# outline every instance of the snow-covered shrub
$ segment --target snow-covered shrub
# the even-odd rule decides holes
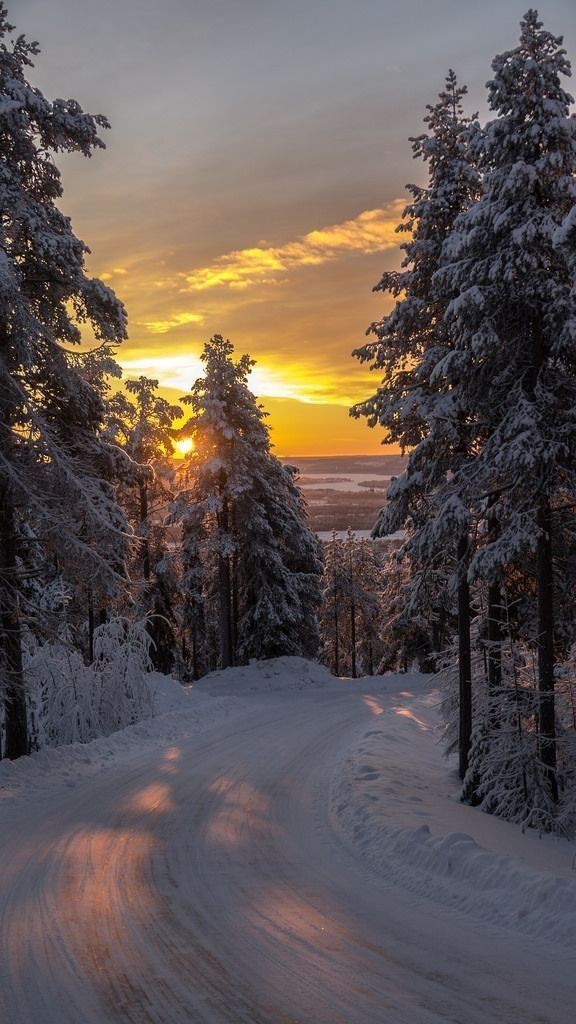
[[[98,735],[94,719],[93,699],[94,693],[93,669],[84,664],[81,654],[76,650],[61,642],[27,643],[24,657],[24,670],[28,688],[28,701],[30,740],[33,748],[79,742],[86,742]]]
[[[536,689],[519,685],[501,686],[498,692],[489,696],[485,688],[483,694],[483,708],[477,715],[477,722],[473,730],[468,773],[464,781],[464,791],[474,792],[474,801],[483,810],[519,824],[524,828],[535,828],[541,831],[557,831],[555,803],[551,799],[546,779],[546,769],[539,755],[539,735],[537,727],[538,698]]]
[[[571,836],[576,835],[576,644],[571,647],[569,656],[565,662],[556,668],[556,699],[558,742],[558,759],[561,781],[560,805],[558,811],[558,820],[564,834]]]
[[[94,638],[94,670],[99,690],[97,707],[99,732],[105,735],[152,714],[152,697],[143,675],[152,668],[150,653],[152,641],[145,620],[130,623],[118,617],[96,628]]]
[[[501,646],[502,684],[490,691],[487,670],[487,645],[483,617],[478,615],[472,622],[472,706],[473,728],[468,770],[463,781],[463,798],[486,812],[519,824],[524,828],[572,835],[576,814],[575,772],[576,758],[576,734],[569,720],[572,711],[565,696],[563,714],[558,714],[557,729],[562,800],[559,808],[551,798],[545,765],[540,757],[539,702],[537,683],[536,644],[505,639]],[[455,642],[446,653],[440,674],[443,696],[441,705],[446,755],[456,753],[458,746],[459,716],[457,651]]]
[[[94,663],[86,666],[79,652],[67,644],[60,642],[39,643],[29,636],[24,655],[24,670],[27,683],[31,741],[33,748],[88,741],[102,735],[107,735],[152,714],[152,698],[144,676],[150,668],[150,650],[151,640],[144,621],[129,623],[122,619],[116,618],[94,630]]]

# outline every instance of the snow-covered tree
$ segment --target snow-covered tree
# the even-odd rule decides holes
[[[411,140],[414,158],[425,160],[429,179],[426,187],[411,184],[406,187],[412,198],[396,231],[411,235],[401,246],[405,254],[401,270],[386,272],[372,290],[390,294],[397,300],[391,312],[370,326],[366,334],[376,336],[352,354],[384,378],[376,393],[350,410],[354,417],[367,417],[368,425],[385,427],[384,443],[397,443],[404,451],[420,445],[418,458],[412,457],[396,489],[404,495],[406,505],[413,489],[431,489],[438,476],[438,458],[430,437],[432,420],[438,404],[435,370],[445,353],[449,340],[443,321],[445,303],[432,287],[433,277],[438,267],[444,241],[451,231],[457,217],[479,193],[479,177],[470,157],[470,142],[478,129],[476,119],[464,117],[462,101],[468,89],[458,85],[455,73],[450,71],[437,103],[427,107],[427,132]],[[443,394],[444,420],[458,418],[447,406]],[[432,482],[411,478],[426,472],[435,475]],[[395,516],[402,526],[406,518],[405,509],[399,509]],[[434,428],[439,432],[442,423],[433,420]],[[442,448],[447,444],[442,436]]]
[[[189,459],[189,485],[179,497],[183,534],[183,572],[189,586],[188,611],[195,630],[190,642],[196,648],[202,597],[218,607],[219,664],[225,667],[252,657],[264,658],[284,654],[315,655],[318,642],[316,612],[319,601],[318,582],[321,564],[319,544],[307,525],[305,507],[291,468],[283,466],[272,453],[265,413],[248,388],[248,377],[253,363],[247,355],[234,362],[232,344],[217,334],[207,344],[202,355],[205,371],[182,401],[191,407],[192,415],[181,431],[195,443]]]
[[[347,651],[346,628],[344,620],[348,578],[344,544],[333,531],[332,540],[325,545],[324,570],[321,593],[322,599],[320,619],[322,646],[322,661],[331,668],[334,675],[338,676],[346,673]]]
[[[79,372],[74,348],[81,340],[81,326],[88,325],[97,343],[106,348],[125,337],[125,311],[109,287],[85,274],[84,262],[88,247],[73,234],[70,222],[56,205],[62,194],[61,179],[52,154],[76,151],[86,156],[103,145],[97,132],[108,125],[105,118],[84,113],[75,100],[48,100],[27,79],[39,47],[21,36],[10,42],[11,29],[4,4],[0,5],[0,206],[0,453],[0,656],[1,688],[5,706],[5,753],[11,758],[27,752],[28,746],[22,663],[19,552],[22,518],[32,516],[39,543],[65,566],[80,562],[86,578],[97,577],[113,588],[122,559],[122,542],[126,529],[109,480],[118,474],[122,455],[99,436],[105,410],[99,389]]]
[[[530,9],[522,21],[519,45],[493,60],[494,77],[488,85],[490,108],[498,114],[472,143],[473,154],[483,175],[483,196],[457,220],[443,250],[443,266],[434,279],[440,292],[452,295],[445,322],[453,343],[440,368],[445,382],[457,391],[467,419],[482,439],[472,462],[456,468],[454,483],[477,522],[484,525],[482,543],[472,560],[469,577],[485,579],[498,593],[504,567],[534,558],[537,595],[536,637],[538,652],[540,758],[546,767],[549,793],[557,798],[554,692],[554,612],[552,547],[555,529],[555,508],[573,496],[576,483],[576,308],[574,290],[574,265],[565,244],[576,196],[576,119],[569,114],[572,101],[561,81],[571,70],[560,39],[543,30],[536,11]]]
[[[427,106],[426,132],[412,140],[414,157],[425,160],[428,172],[427,186],[408,185],[412,199],[397,230],[411,234],[402,247],[405,254],[401,270],[385,273],[374,290],[390,293],[397,301],[391,312],[368,329],[376,337],[354,353],[363,362],[370,362],[371,369],[383,375],[382,383],[374,395],[351,410],[353,416],[366,416],[369,426],[384,427],[383,443],[395,443],[410,452],[405,472],[393,482],[373,533],[379,537],[408,526],[404,556],[412,566],[416,582],[409,596],[412,617],[428,610],[417,605],[417,597],[428,599],[431,582],[446,581],[450,569],[458,574],[461,689],[461,775],[465,775],[471,732],[471,683],[467,568],[469,557],[469,516],[453,483],[455,469],[471,455],[470,428],[454,381],[447,382],[441,367],[453,344],[444,317],[447,302],[443,291],[433,284],[444,244],[461,212],[467,209],[479,193],[479,175],[470,154],[470,145],[478,130],[476,119],[464,116],[462,102],[467,90],[450,70],[436,104]]]
[[[167,547],[165,522],[170,501],[173,497],[174,421],[182,416],[182,409],[158,394],[159,382],[141,375],[137,380],[126,380],[123,390],[113,395],[107,405],[107,434],[122,447],[139,468],[132,481],[120,488],[119,496],[128,519],[138,539],[138,545],[131,572],[139,617],[148,617],[148,627],[153,641],[152,658],[155,668],[160,671],[170,671],[173,658],[175,620],[174,609],[175,569]]]
[[[322,584],[322,601],[320,617],[322,648],[322,659],[335,675],[372,675],[381,664],[385,649],[382,634],[382,625],[385,618],[383,595],[387,584],[386,580],[389,568],[387,554],[379,543],[357,539],[353,531],[349,529],[345,539],[339,539],[334,531],[331,541],[325,543],[325,563]]]
[[[158,393],[159,381],[141,376],[136,380],[125,381],[124,389],[128,396],[121,392],[116,393],[108,403],[108,429],[115,441],[121,445],[133,461],[144,469],[137,481],[137,493],[131,499],[126,495],[129,515],[133,519],[140,542],[141,575],[146,582],[150,580],[151,570],[150,533],[153,517],[172,495],[165,483],[166,473],[160,471],[174,456],[174,421],[183,415],[179,405],[172,405]]]

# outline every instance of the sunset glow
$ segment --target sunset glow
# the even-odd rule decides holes
[[[92,259],[93,270],[120,293],[130,313],[130,338],[118,354],[126,377],[153,376],[170,399],[178,401],[204,371],[199,357],[204,343],[214,333],[224,331],[234,344],[238,355],[247,352],[257,361],[250,378],[250,387],[268,412],[274,444],[281,452],[299,454],[375,453],[381,450],[381,437],[348,416],[349,407],[368,393],[375,379],[350,356],[353,346],[361,344],[366,321],[382,312],[382,298],[373,299],[371,311],[354,321],[350,309],[340,309],[341,298],[327,303],[313,328],[301,300],[309,289],[332,292],[334,272],[350,277],[369,258],[375,269],[366,271],[361,293],[368,301],[372,278],[377,278],[383,253],[397,263],[398,239],[396,229],[405,201],[396,199],[385,208],[366,210],[350,220],[313,230],[274,246],[259,245],[222,254],[204,266],[158,275],[159,263],[148,259],[130,266],[128,254],[116,254],[114,263],[121,264],[122,274]],[[346,317],[349,321],[347,345],[336,351],[335,339],[342,334]]]
[[[187,455],[193,450],[194,446],[192,439],[188,438],[183,438],[183,439],[176,441],[174,446],[175,448],[175,454],[177,458],[183,458]]]
[[[153,375],[170,401],[178,401],[202,371],[199,357],[205,342],[216,332],[232,340],[237,354],[249,353],[257,362],[249,384],[268,412],[275,450],[284,454],[374,454],[382,451],[383,432],[349,417],[348,407],[374,393],[381,381],[350,355],[364,341],[366,328],[392,308],[390,296],[371,292],[385,271],[400,267],[405,236],[395,232],[407,200],[406,182],[424,183],[424,164],[413,161],[408,137],[421,133],[427,105],[435,97],[450,63],[469,84],[469,111],[483,109],[488,55],[515,38],[516,20],[503,5],[468,7],[466,17],[452,22],[449,39],[439,32],[434,8],[418,7],[421,32],[414,34],[413,8],[385,3],[330,4],[330,19],[317,17],[309,3],[255,5],[199,3],[193,12],[182,0],[170,0],[161,11],[146,0],[115,5],[104,20],[87,0],[59,0],[55,6],[28,0],[19,13],[19,29],[40,40],[39,83],[51,96],[68,89],[87,110],[104,111],[113,128],[102,135],[108,149],[87,162],[76,154],[62,159],[64,193],[61,205],[91,249],[88,269],[115,290],[129,311],[129,338],[117,352],[126,377]],[[567,49],[574,49],[573,19],[558,18],[565,25]],[[131,38],[129,60],[118,41]],[[219,73],[215,77],[212,54],[219,53]]]

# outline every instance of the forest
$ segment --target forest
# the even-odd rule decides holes
[[[463,111],[467,89],[451,70],[437,99],[426,108],[424,133],[410,140],[414,157],[424,164],[428,182],[411,186],[401,224],[403,258],[400,269],[386,272],[375,286],[390,306],[353,354],[380,378],[376,391],[350,411],[407,455],[406,467],[389,488],[370,540],[342,539],[320,542],[311,528],[297,470],[275,457],[265,410],[249,387],[253,360],[218,333],[204,344],[202,374],[174,406],[159,394],[158,381],[144,376],[122,382],[115,352],[127,335],[127,312],[110,287],[86,273],[87,248],[58,207],[63,193],[57,155],[101,149],[106,117],[85,113],[75,100],[49,100],[28,80],[39,48],[14,32],[0,4],[0,121],[2,228],[0,259],[0,636],[2,757],[14,760],[47,746],[91,741],[152,714],[145,676],[152,669],[189,684],[214,671],[287,655],[321,661],[337,676],[361,677],[411,669],[438,674],[448,753],[456,751],[464,801],[525,826],[573,836],[576,810],[575,576],[576,408],[576,123],[563,81],[571,69],[560,39],[544,29],[535,10],[524,15],[518,46],[495,57],[486,99],[493,116],[485,123]],[[400,547],[385,541],[402,530]]]

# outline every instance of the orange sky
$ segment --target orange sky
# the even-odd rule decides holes
[[[204,341],[214,333],[224,333],[232,340],[239,355],[246,351],[258,360],[249,384],[270,415],[273,440],[279,455],[356,454],[381,451],[381,435],[349,416],[349,406],[368,394],[378,379],[351,357],[352,346],[362,343],[366,319],[377,316],[384,307],[383,297],[372,298],[369,284],[380,274],[384,254],[389,254],[388,266],[399,259],[395,230],[404,200],[379,209],[363,211],[355,218],[272,243],[258,238],[252,246],[224,253],[196,267],[153,253],[135,258],[120,247],[103,261],[104,244],[95,247],[89,268],[113,287],[129,309],[130,339],[118,353],[127,377],[143,374],[158,379],[167,397],[177,401],[203,371],[199,357]]]
[[[409,136],[420,134],[427,104],[434,101],[450,66],[469,87],[468,112],[485,112],[485,88],[493,55],[515,44],[522,10],[495,0],[402,0],[193,0],[49,0],[8,0],[9,15],[19,29],[42,46],[30,79],[49,96],[75,96],[86,110],[106,113],[113,129],[103,134],[107,148],[87,161],[78,155],[58,158],[65,188],[61,206],[92,251],[88,268],[112,286],[128,308],[130,337],[117,354],[128,378],[142,374],[159,379],[170,398],[179,399],[197,375],[202,344],[215,332],[230,338],[238,354],[247,352],[258,362],[250,385],[268,411],[278,454],[359,454],[380,452],[382,433],[348,417],[348,406],[370,396],[381,381],[350,356],[364,341],[365,328],[391,307],[384,296],[371,292],[384,270],[398,267],[401,256],[395,231],[406,197],[405,182],[423,183],[423,164],[413,162]],[[574,0],[548,0],[543,15],[548,29],[564,34],[568,53],[576,52]]]

